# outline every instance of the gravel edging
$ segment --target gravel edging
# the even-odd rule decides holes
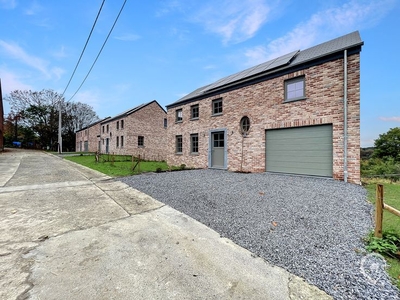
[[[380,256],[366,253],[362,240],[372,228],[373,224],[372,218],[373,206],[366,201],[366,191],[363,187],[329,179],[261,173],[246,174],[206,169],[126,177],[119,180],[188,215],[204,224],[269,262],[283,268],[315,285],[337,299],[400,299],[400,292],[391,282],[385,271],[385,260]]]

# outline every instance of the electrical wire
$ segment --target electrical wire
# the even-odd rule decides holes
[[[75,73],[80,62],[82,58],[87,46],[92,34],[95,27],[100,14],[102,9],[105,2],[105,0],[103,0],[103,1],[100,8],[98,12],[95,20],[89,35],[87,39],[84,47],[80,55],[79,59],[71,76],[66,87],[65,88],[61,96],[61,98],[62,98],[69,86]]]
[[[85,82],[91,72],[99,57],[101,53],[111,34],[126,4],[127,0],[124,0],[124,2],[113,24],[102,46],[97,56],[87,74],[81,84],[73,95],[68,101],[71,101],[78,92]]]

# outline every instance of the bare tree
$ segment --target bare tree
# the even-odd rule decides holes
[[[43,90],[38,92],[29,90],[14,90],[9,95],[5,97],[5,100],[9,102],[11,110],[14,114],[19,113],[27,109],[32,106],[41,107],[45,106],[50,107],[54,109],[58,109],[58,105],[60,101],[64,101],[61,95],[56,92],[52,90]]]
[[[72,117],[72,128],[76,131],[81,129],[99,120],[99,118],[97,114],[96,114],[91,106],[87,104],[79,102],[66,102],[65,105],[65,111],[67,115]]]

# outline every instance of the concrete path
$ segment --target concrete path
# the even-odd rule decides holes
[[[0,299],[219,299],[332,299],[321,291],[282,269],[271,265],[230,241],[219,236],[216,232],[183,214],[120,182],[116,182],[102,174],[43,152],[15,150],[0,153]]]

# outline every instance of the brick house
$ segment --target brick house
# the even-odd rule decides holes
[[[295,51],[222,79],[196,90],[174,103],[167,106],[168,130],[167,140],[168,154],[168,163],[174,165],[185,164],[190,167],[223,169],[232,171],[253,172],[272,172],[329,177],[360,184],[360,54],[363,43],[358,32],[354,32],[302,51]]]
[[[100,123],[110,118],[111,117],[107,117],[107,118],[100,120],[85,127],[77,131],[76,132],[76,151],[83,152],[94,152],[99,151],[100,147],[99,140],[100,142],[100,127],[101,129]]]
[[[140,155],[142,158],[154,160],[166,160],[166,154],[165,149],[167,125],[166,112],[159,104],[156,100],[150,102],[136,107],[122,113],[114,117],[103,120],[100,124],[100,133],[99,140],[101,153],[112,153],[120,155],[132,155],[136,156]]]
[[[3,102],[2,94],[1,79],[0,81],[0,152],[3,151],[4,147],[4,119]]]

